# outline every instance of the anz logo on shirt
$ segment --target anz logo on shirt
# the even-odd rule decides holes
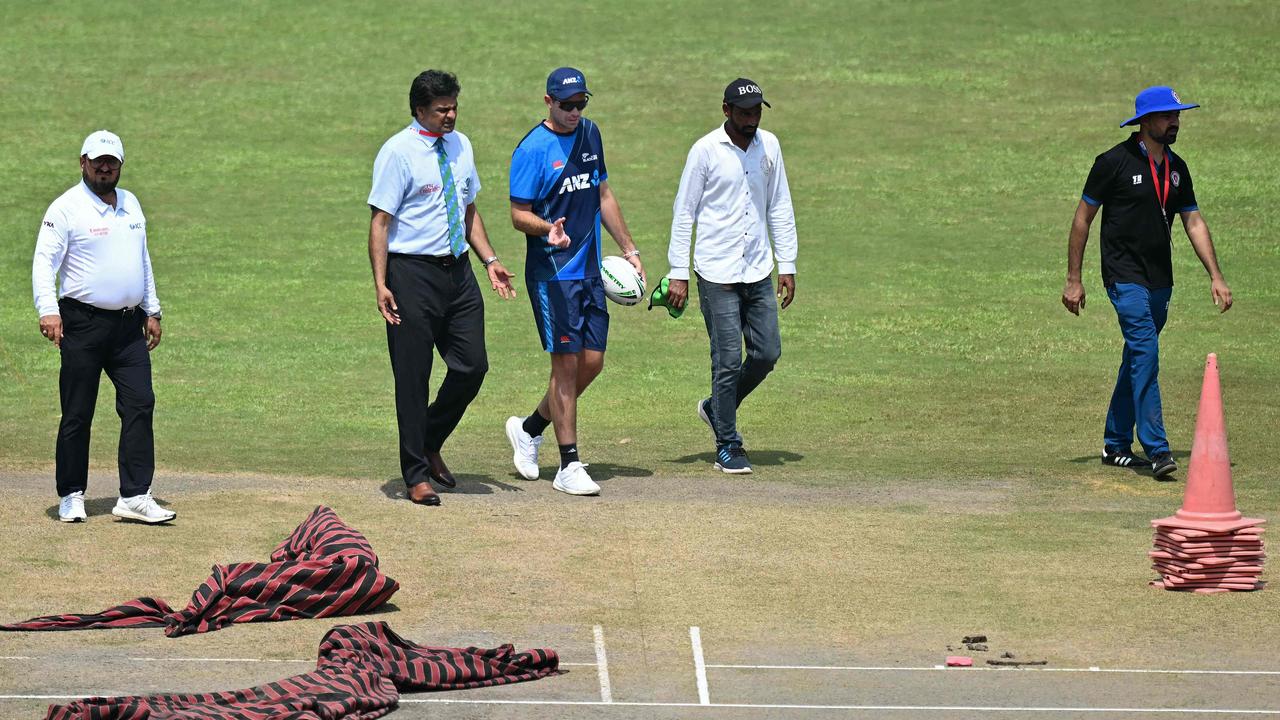
[[[586,190],[599,185],[599,171],[597,170],[589,174],[583,173],[574,175],[566,176],[563,181],[560,189],[558,195],[562,195],[568,192],[573,192],[579,190]]]

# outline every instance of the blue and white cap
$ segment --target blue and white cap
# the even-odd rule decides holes
[[[118,135],[106,130],[99,130],[90,134],[84,141],[80,155],[86,156],[91,160],[104,156],[111,156],[122,162],[124,161],[124,154],[123,145]]]
[[[1137,124],[1143,116],[1151,113],[1186,110],[1199,107],[1198,104],[1183,103],[1178,94],[1169,86],[1153,86],[1145,89],[1138,94],[1135,99],[1135,115],[1119,125],[1122,127]]]
[[[584,74],[580,70],[570,67],[561,67],[551,72],[547,79],[547,94],[557,100],[562,100],[580,93],[591,95],[587,87]]]

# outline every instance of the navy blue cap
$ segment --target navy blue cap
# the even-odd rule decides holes
[[[547,79],[547,94],[557,100],[562,100],[580,93],[591,95],[587,87],[584,74],[580,70],[570,67],[561,67],[551,72]]]
[[[725,88],[723,102],[742,108],[754,107],[762,104],[767,107],[772,107],[764,98],[760,87],[752,80],[740,77],[736,79]]]
[[[1178,94],[1169,86],[1154,86],[1145,89],[1138,94],[1135,99],[1135,115],[1119,125],[1122,127],[1137,124],[1142,117],[1151,113],[1186,110],[1199,107],[1199,105],[1183,103]]]

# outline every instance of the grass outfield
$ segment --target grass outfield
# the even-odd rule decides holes
[[[225,3],[200,10],[154,2],[25,4],[8,9],[0,40],[0,172],[8,180],[0,214],[0,469],[21,476],[48,473],[58,420],[56,351],[39,334],[30,295],[30,263],[40,217],[78,175],[75,152],[91,130],[117,131],[128,148],[122,185],[138,194],[146,215],[165,322],[155,356],[158,493],[189,514],[226,517],[200,531],[238,534],[234,514],[166,494],[166,474],[263,473],[314,478],[282,505],[273,490],[207,497],[266,509],[273,529],[288,532],[302,506],[398,475],[393,399],[383,326],[375,307],[366,244],[370,169],[378,146],[407,122],[407,88],[426,67],[456,71],[463,87],[459,126],[473,140],[484,187],[477,203],[500,255],[513,271],[523,269],[523,241],[507,221],[506,170],[511,148],[543,114],[540,88],[550,68],[570,63],[584,70],[595,94],[587,114],[603,127],[611,178],[651,279],[664,274],[669,211],[690,144],[720,121],[719,92],[740,74],[758,80],[772,104],[761,125],[778,134],[784,147],[801,240],[797,300],[782,316],[783,360],[739,420],[758,473],[744,482],[781,494],[848,490],[850,504],[867,493],[884,493],[864,511],[854,505],[798,529],[809,511],[782,506],[759,531],[773,544],[799,532],[805,552],[857,556],[841,587],[895,578],[914,591],[910,610],[924,628],[958,631],[997,627],[1018,637],[1063,638],[1111,622],[1152,643],[1169,628],[1149,617],[1174,601],[1158,594],[1135,603],[1147,521],[1176,509],[1183,485],[1100,467],[1102,424],[1121,346],[1099,278],[1095,231],[1085,268],[1089,304],[1081,319],[1060,305],[1068,226],[1093,157],[1126,136],[1117,126],[1145,85],[1169,83],[1202,108],[1185,113],[1179,149],[1194,178],[1237,307],[1220,317],[1180,226],[1174,230],[1177,286],[1161,351],[1165,420],[1176,455],[1185,466],[1205,353],[1219,352],[1237,490],[1243,509],[1266,517],[1280,508],[1280,222],[1270,212],[1280,189],[1272,161],[1277,150],[1280,4],[1206,1],[1136,22],[1149,7],[1087,2],[1046,9],[1041,3],[603,3],[536,13],[527,3],[490,2],[433,13],[403,4]],[[624,483],[679,482],[693,487],[711,476],[712,446],[693,403],[708,391],[707,336],[696,311],[675,322],[663,313],[614,307],[607,368],[581,404],[580,443],[585,461],[613,468],[605,499]],[[522,280],[514,303],[490,299],[486,310],[492,372],[445,452],[455,470],[497,490],[518,485],[501,423],[539,399],[549,367],[538,347]],[[93,567],[92,557],[64,560],[44,503],[23,492],[0,500],[8,525],[21,529],[0,544],[0,586],[19,588],[48,580],[31,568],[44,561],[72,579]],[[1249,634],[1248,647],[1276,647],[1280,629],[1250,620],[1280,611],[1274,592],[1182,607],[1169,622]],[[192,539],[158,561],[191,571],[160,596],[177,601],[212,560],[263,558],[277,532],[248,549]],[[905,624],[889,592],[823,608],[853,642]],[[125,598],[67,582],[72,608],[4,590],[4,620],[34,608],[56,612]],[[114,474],[116,422],[106,381],[98,412],[94,470]],[[679,548],[707,547],[693,514],[663,525]],[[779,583],[823,583],[841,564],[774,576]],[[694,583],[702,566],[649,590],[655,598]],[[739,618],[751,605],[711,602],[708,612]],[[715,587],[738,587],[752,572],[715,576]],[[963,607],[990,625],[976,629],[952,615]],[[369,511],[356,524],[394,538]],[[1001,567],[999,583],[969,582]],[[108,480],[90,488],[97,496],[114,490]]]

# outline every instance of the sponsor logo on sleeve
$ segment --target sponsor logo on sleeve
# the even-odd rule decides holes
[[[1174,170],[1171,174],[1171,182],[1174,187],[1178,187],[1180,184],[1180,173]]]
[[[44,227],[51,229],[55,229],[55,227],[54,223],[48,220],[44,220],[42,223]]]
[[[581,160],[582,158],[582,162],[590,162],[598,160],[598,155],[591,153],[582,153]]]
[[[145,224],[141,222],[136,223],[131,223],[128,227],[132,230],[140,230],[144,228]]]

